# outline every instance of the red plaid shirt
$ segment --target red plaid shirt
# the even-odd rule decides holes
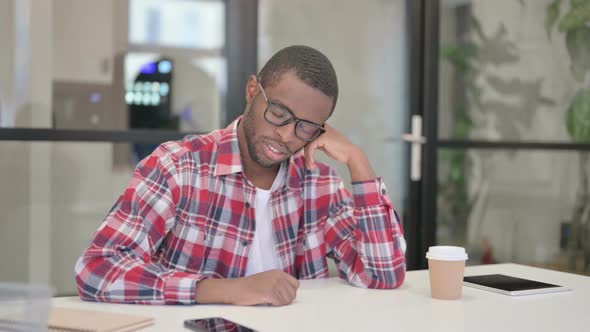
[[[84,300],[157,304],[168,303],[194,304],[196,283],[206,278],[236,278],[244,276],[255,225],[254,196],[257,188],[243,175],[239,149],[236,121],[227,128],[201,136],[188,136],[182,141],[164,143],[138,164],[130,184],[111,210],[95,235],[90,246],[76,263],[76,280],[80,297]],[[340,277],[359,287],[382,288],[396,288],[404,281],[405,262],[402,230],[381,179],[353,183],[353,196],[346,190],[342,181],[329,166],[319,163],[314,172],[305,168],[303,152],[291,157],[283,187],[271,194],[273,218],[272,223],[280,265],[283,270],[299,279],[324,278],[329,276],[327,256],[336,261]]]

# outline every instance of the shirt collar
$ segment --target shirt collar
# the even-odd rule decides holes
[[[221,130],[221,136],[218,143],[216,165],[214,173],[214,176],[220,176],[237,173],[241,173],[243,169],[237,132],[238,124],[244,116],[240,116],[224,129]],[[284,162],[288,164],[287,172],[285,172],[285,181],[283,181],[283,186],[287,186],[292,189],[299,189],[299,184],[300,172],[305,170],[297,170],[297,164],[295,161],[303,152],[302,151],[291,156],[289,160]]]
[[[216,165],[214,173],[215,176],[220,176],[242,172],[243,168],[241,160],[237,130],[238,124],[242,117],[240,116],[227,127],[221,131],[221,136],[218,144]]]

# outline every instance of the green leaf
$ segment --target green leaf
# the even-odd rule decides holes
[[[586,0],[582,2],[582,1],[570,10],[562,19],[559,25],[559,31],[563,32],[567,32],[570,30],[580,28],[585,26],[586,22],[590,22],[590,1]]]
[[[455,120],[456,122],[453,133],[453,139],[467,139],[473,124],[469,116],[466,112],[463,111],[458,113]]]
[[[448,46],[441,48],[441,57],[457,67],[458,70],[463,71],[467,71],[471,68],[471,64],[472,60],[476,57],[477,53],[477,46],[470,44],[454,46]]]
[[[584,27],[571,30],[566,33],[566,47],[571,60],[571,70],[574,77],[579,81],[583,82],[586,72],[590,71],[590,27]]]
[[[551,31],[559,16],[560,10],[560,4],[561,0],[555,0],[550,4],[548,5],[546,11],[545,28],[548,35],[548,38],[551,39]]]
[[[590,1],[588,0],[571,0],[570,2],[572,10],[573,9],[574,9]]]
[[[574,141],[583,142],[590,142],[590,90],[579,91],[568,109],[566,116],[566,123],[568,132]]]

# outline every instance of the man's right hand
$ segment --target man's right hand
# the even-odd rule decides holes
[[[299,281],[292,276],[280,270],[276,269],[256,274],[235,280],[238,284],[238,290],[232,302],[237,305],[246,305],[269,304],[275,306],[280,306],[292,303],[296,297],[296,293],[299,286]]]
[[[264,272],[241,278],[231,279],[206,279],[197,283],[196,296],[196,301],[203,304],[208,303],[225,303],[239,305],[246,305],[269,304],[275,306],[280,306],[292,303],[296,297],[296,293],[299,286],[299,281],[292,276],[278,269]]]

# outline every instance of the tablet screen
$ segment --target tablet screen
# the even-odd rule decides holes
[[[561,287],[562,286],[532,280],[514,277],[501,274],[491,274],[489,275],[484,275],[464,277],[464,281],[470,283],[511,292],[536,289],[553,288]]]

